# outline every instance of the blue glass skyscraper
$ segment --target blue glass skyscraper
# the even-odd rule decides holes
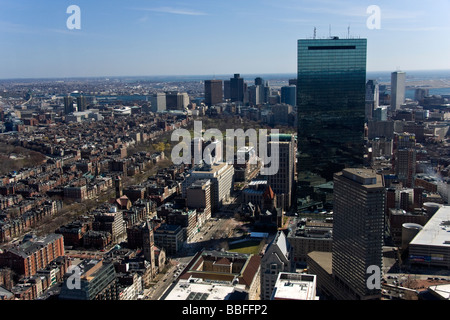
[[[327,39],[304,39],[298,40],[298,69],[297,92],[298,128],[298,164],[299,184],[298,195],[299,199],[310,196],[311,201],[327,203],[327,196],[319,196],[313,181],[317,181],[316,185],[325,183],[333,180],[333,174],[347,167],[359,167],[363,166],[364,149],[365,84],[366,80],[366,55],[367,39],[341,39],[334,37]]]
[[[297,101],[296,94],[296,87],[295,85],[291,85],[289,86],[285,86],[281,87],[281,103],[285,103],[294,106],[296,105],[296,99]]]

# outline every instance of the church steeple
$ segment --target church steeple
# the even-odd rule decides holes
[[[123,194],[122,184],[122,180],[121,180],[120,176],[116,176],[115,181],[115,185],[116,199],[120,198]]]
[[[154,254],[153,250],[154,244],[154,236],[151,222],[147,219],[143,228],[143,246],[144,258],[150,262],[154,260]]]
[[[276,198],[276,196],[269,184],[267,186],[263,194],[263,211],[268,210],[270,211],[275,208]]]

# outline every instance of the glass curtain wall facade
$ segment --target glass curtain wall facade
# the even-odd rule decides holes
[[[366,39],[340,39],[335,37],[328,39],[304,39],[298,40],[298,69],[297,92],[298,128],[298,187],[297,192],[298,204],[298,211],[313,210],[325,205],[332,206],[332,190],[330,195],[329,187],[320,188],[333,180],[333,174],[347,167],[359,167],[363,166],[364,150],[365,85],[366,81],[366,51],[367,43]]]

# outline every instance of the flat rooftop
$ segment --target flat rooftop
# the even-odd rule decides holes
[[[272,298],[275,300],[318,300],[318,297],[316,295],[316,275],[304,274],[283,273],[283,272],[279,274],[275,287]]]
[[[432,217],[425,225],[422,230],[418,233],[410,243],[410,245],[438,246],[449,247],[450,249],[450,206],[442,206]]]
[[[430,286],[428,289],[438,296],[442,299],[445,300],[449,300],[450,298],[450,284],[443,284],[445,285],[440,285]]]
[[[314,251],[307,254],[312,259],[322,268],[330,275],[332,274],[332,253],[330,252],[324,252]]]
[[[225,169],[229,167],[228,163],[224,162],[220,162],[218,163],[214,163],[210,166],[206,165],[202,167],[198,167],[193,170],[191,174],[197,175],[202,176],[200,175],[205,175],[205,177],[207,177],[211,175],[214,176],[221,174]]]
[[[354,168],[347,168],[342,170],[342,173],[336,173],[336,175],[341,175],[361,185],[367,188],[384,188],[383,183],[382,176],[378,174],[372,169]]]
[[[164,300],[225,300],[227,296],[231,294],[235,290],[235,286],[231,285],[206,283],[199,281],[190,283],[189,280],[180,280],[170,292]]]

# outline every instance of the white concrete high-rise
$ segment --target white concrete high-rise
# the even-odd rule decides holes
[[[392,111],[400,109],[401,105],[405,102],[406,76],[406,73],[401,71],[396,71],[391,73],[391,109]]]

